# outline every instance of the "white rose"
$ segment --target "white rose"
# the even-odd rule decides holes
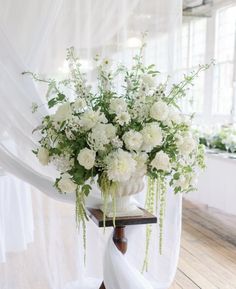
[[[64,174],[58,183],[58,187],[61,192],[68,193],[72,193],[76,191],[77,186],[71,179],[69,174]]]
[[[153,148],[157,146],[162,144],[163,137],[162,135],[162,131],[158,124],[154,123],[151,123],[142,129],[141,133],[143,137],[143,144],[141,148],[143,150],[147,152],[151,151]]]
[[[59,107],[58,108],[56,112],[53,117],[53,120],[56,122],[62,122],[66,120],[71,118],[72,116],[72,112],[71,107],[69,102],[67,102],[63,104]]]
[[[77,98],[74,103],[73,106],[74,110],[77,112],[78,112],[86,108],[87,105],[85,100],[81,98]]]
[[[96,155],[95,151],[91,150],[87,148],[83,148],[85,149],[80,150],[79,155],[78,153],[77,159],[80,165],[84,167],[88,170],[89,170],[94,166],[95,162]]]
[[[118,114],[116,118],[117,123],[121,125],[122,127],[124,124],[128,124],[129,123],[131,118],[130,117],[129,113],[127,112],[122,112]]]
[[[123,138],[125,145],[128,150],[132,150],[136,151],[139,150],[143,142],[142,134],[139,132],[132,130],[131,130],[127,132],[123,135]]]
[[[164,102],[160,100],[160,101],[157,102],[153,104],[150,110],[150,115],[153,119],[161,121],[165,121],[168,117],[169,111],[168,105]]]
[[[177,141],[177,146],[179,151],[182,155],[186,155],[190,154],[193,150],[195,150],[197,146],[197,142],[194,140],[192,136],[186,136],[182,137],[179,137]]]
[[[131,154],[121,149],[118,149],[118,150],[109,154],[106,159],[108,179],[115,182],[123,182],[129,180],[131,176],[135,173],[136,165],[136,161],[133,159]]]
[[[41,164],[45,166],[46,165],[48,165],[49,161],[49,152],[46,148],[42,147],[41,146],[38,150],[37,156]]]
[[[164,152],[162,151],[158,151],[160,152],[156,153],[155,158],[152,160],[151,165],[154,168],[158,170],[161,170],[169,172],[171,168],[169,156]]]
[[[124,112],[127,110],[127,105],[126,101],[122,98],[114,98],[112,99],[111,99],[109,108],[112,113],[119,114],[119,113]]]

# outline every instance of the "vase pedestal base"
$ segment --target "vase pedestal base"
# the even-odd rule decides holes
[[[135,206],[133,206],[133,207],[126,210],[117,210],[115,213],[115,217],[134,217],[143,216],[143,211],[137,207]],[[104,214],[105,212],[106,217],[111,218],[113,218],[114,212],[113,214],[113,210],[110,205],[105,210],[103,206],[101,206],[100,209]]]
[[[114,204],[111,202],[108,203],[106,209],[103,204],[100,208],[100,209],[108,218],[112,218],[115,214],[115,217],[134,217],[143,216],[144,213],[143,210],[139,209],[132,201],[132,197],[130,196],[118,196],[115,198],[115,202]],[[114,211],[114,207],[116,208],[115,213]]]

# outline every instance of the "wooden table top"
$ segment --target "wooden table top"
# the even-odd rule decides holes
[[[115,221],[115,223],[117,227],[121,226],[134,225],[139,225],[146,224],[157,223],[157,217],[153,215],[144,209],[140,208],[144,213],[143,216],[131,217],[117,217]],[[98,227],[103,227],[103,212],[99,209],[92,208],[87,208],[88,214],[88,215],[95,223]],[[113,218],[110,218],[106,217],[105,226],[109,227],[113,226]]]

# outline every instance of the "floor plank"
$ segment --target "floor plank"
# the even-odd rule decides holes
[[[185,289],[236,289],[236,216],[225,215],[220,211],[201,206],[197,206],[187,201],[184,201],[183,210],[183,231],[182,236],[180,258],[178,268],[176,275],[175,281],[170,289],[180,288]]]

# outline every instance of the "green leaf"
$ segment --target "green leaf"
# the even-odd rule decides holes
[[[53,98],[49,100],[48,103],[48,107],[51,108],[57,104],[57,102],[56,98]]]
[[[61,101],[65,100],[66,96],[64,94],[60,93],[58,93],[58,95],[57,100],[61,102]]]
[[[180,173],[175,173],[173,176],[174,179],[177,180],[179,179],[180,175]]]

